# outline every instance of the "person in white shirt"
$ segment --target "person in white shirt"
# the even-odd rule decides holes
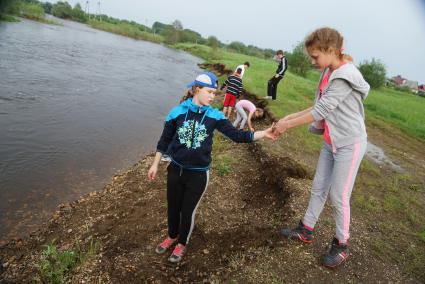
[[[235,70],[236,70],[240,68],[242,71],[240,77],[242,80],[245,70],[250,67],[250,63],[248,62],[243,63],[245,64],[239,65],[237,66]]]

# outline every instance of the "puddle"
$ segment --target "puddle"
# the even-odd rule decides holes
[[[366,156],[375,163],[381,166],[388,166],[393,170],[399,173],[404,173],[405,171],[402,167],[393,162],[389,157],[385,155],[384,150],[378,146],[368,141]]]

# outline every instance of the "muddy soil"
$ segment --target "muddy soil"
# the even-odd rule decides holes
[[[315,242],[311,245],[303,245],[280,237],[278,232],[281,227],[295,225],[302,216],[308,202],[311,178],[306,167],[287,155],[272,155],[267,147],[271,144],[260,142],[247,145],[233,143],[217,133],[214,157],[231,157],[231,171],[222,174],[213,163],[208,189],[198,209],[195,228],[183,261],[177,265],[170,264],[167,260],[168,255],[155,255],[154,248],[166,235],[167,222],[166,217],[165,176],[167,163],[161,163],[157,179],[151,183],[147,178],[147,172],[154,155],[149,155],[124,173],[113,177],[110,183],[101,191],[91,193],[74,202],[60,205],[48,223],[25,239],[12,240],[0,248],[1,269],[0,274],[0,283],[29,283],[38,277],[38,265],[44,245],[53,243],[61,250],[88,250],[91,244],[97,246],[96,253],[67,276],[66,283],[275,283],[280,281],[294,283],[360,282],[365,283],[415,283],[419,281],[402,273],[400,268],[391,260],[373,257],[368,250],[369,232],[360,215],[353,216],[352,227],[351,259],[337,270],[324,269],[320,264],[320,260],[332,238],[334,229],[331,208],[327,206],[322,215]],[[268,112],[265,120],[255,122],[255,129],[262,129],[274,119]],[[249,97],[259,106],[267,108],[267,103],[255,97]]]
[[[280,227],[293,224],[303,209],[301,200],[307,199],[309,180],[305,179],[307,174],[304,168],[289,158],[268,156],[261,144],[239,145],[230,142],[219,136],[220,143],[229,143],[223,154],[238,158],[230,174],[219,176],[212,169],[210,185],[198,212],[196,225],[185,260],[177,265],[168,264],[167,255],[156,255],[153,248],[166,234],[165,171],[167,164],[162,163],[158,181],[147,182],[147,171],[153,157],[149,156],[122,175],[115,176],[110,184],[103,191],[91,194],[70,204],[62,204],[45,229],[39,230],[27,239],[12,241],[0,249],[4,270],[1,275],[2,283],[29,283],[37,276],[37,265],[43,245],[53,242],[62,250],[75,248],[77,244],[87,250],[93,239],[99,246],[97,253],[82,266],[74,271],[67,281],[71,283],[188,283],[213,282],[220,283],[232,280],[243,283],[259,283],[270,282],[274,279],[283,279],[288,282],[313,281],[324,282],[332,280],[369,282],[390,281],[401,282],[405,281],[397,268],[381,261],[368,258],[367,252],[362,250],[361,240],[355,243],[353,260],[344,269],[329,271],[321,267],[319,261],[321,254],[326,251],[326,242],[332,234],[331,228],[317,236],[322,240],[311,246],[304,246],[282,238],[277,233]],[[374,273],[378,268],[380,275]],[[328,235],[327,239],[321,236]]]

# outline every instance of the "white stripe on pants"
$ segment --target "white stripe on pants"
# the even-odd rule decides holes
[[[237,117],[233,124],[234,128],[235,126],[236,128],[240,121],[240,129],[243,129],[247,120],[247,115],[245,111],[241,105],[236,104],[235,108],[237,113]]]
[[[206,175],[207,177],[204,191],[201,196],[193,211],[191,219],[191,224],[189,232],[187,238],[186,244],[188,243],[192,233],[194,227],[195,221],[195,217],[197,209],[207,189],[209,181],[209,171],[206,171]]]
[[[333,208],[333,213],[336,224],[336,238],[341,242],[346,242],[349,238],[350,212],[350,198],[357,173],[362,159],[365,153],[367,145],[367,140],[337,148],[336,153],[332,153],[332,146],[324,141],[320,155],[311,191],[311,195],[308,207],[303,220],[304,224],[310,227],[314,227],[322,211],[329,193]]]

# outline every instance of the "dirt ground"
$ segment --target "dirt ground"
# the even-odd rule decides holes
[[[315,232],[315,241],[309,246],[279,237],[278,231],[283,227],[296,225],[306,209],[314,164],[310,164],[314,157],[297,156],[288,151],[270,151],[271,143],[235,144],[217,132],[213,152],[213,162],[208,189],[198,209],[195,228],[189,244],[187,254],[179,265],[170,264],[167,260],[168,254],[158,256],[153,250],[167,233],[165,177],[167,163],[161,163],[157,179],[151,183],[147,178],[147,172],[154,155],[149,155],[126,172],[113,177],[110,183],[101,191],[91,193],[74,202],[60,205],[48,223],[25,239],[12,240],[0,248],[0,283],[31,283],[38,275],[38,264],[45,245],[53,242],[60,250],[77,249],[87,251],[94,242],[97,246],[96,253],[67,276],[66,283],[331,283],[419,283],[425,280],[404,272],[401,262],[371,252],[370,244],[374,237],[374,222],[371,216],[358,210],[352,214],[352,238],[350,246],[351,258],[338,269],[330,270],[321,266],[320,261],[333,237],[334,224],[329,203],[325,208]],[[264,120],[256,122],[255,127],[260,129],[270,124],[270,116]],[[250,97],[263,108],[267,103],[257,98]],[[406,159],[405,166],[414,167],[412,159]],[[418,144],[412,146],[417,151],[422,151]],[[381,132],[377,131],[372,135],[378,137]],[[423,152],[415,152],[411,155],[418,155]]]

